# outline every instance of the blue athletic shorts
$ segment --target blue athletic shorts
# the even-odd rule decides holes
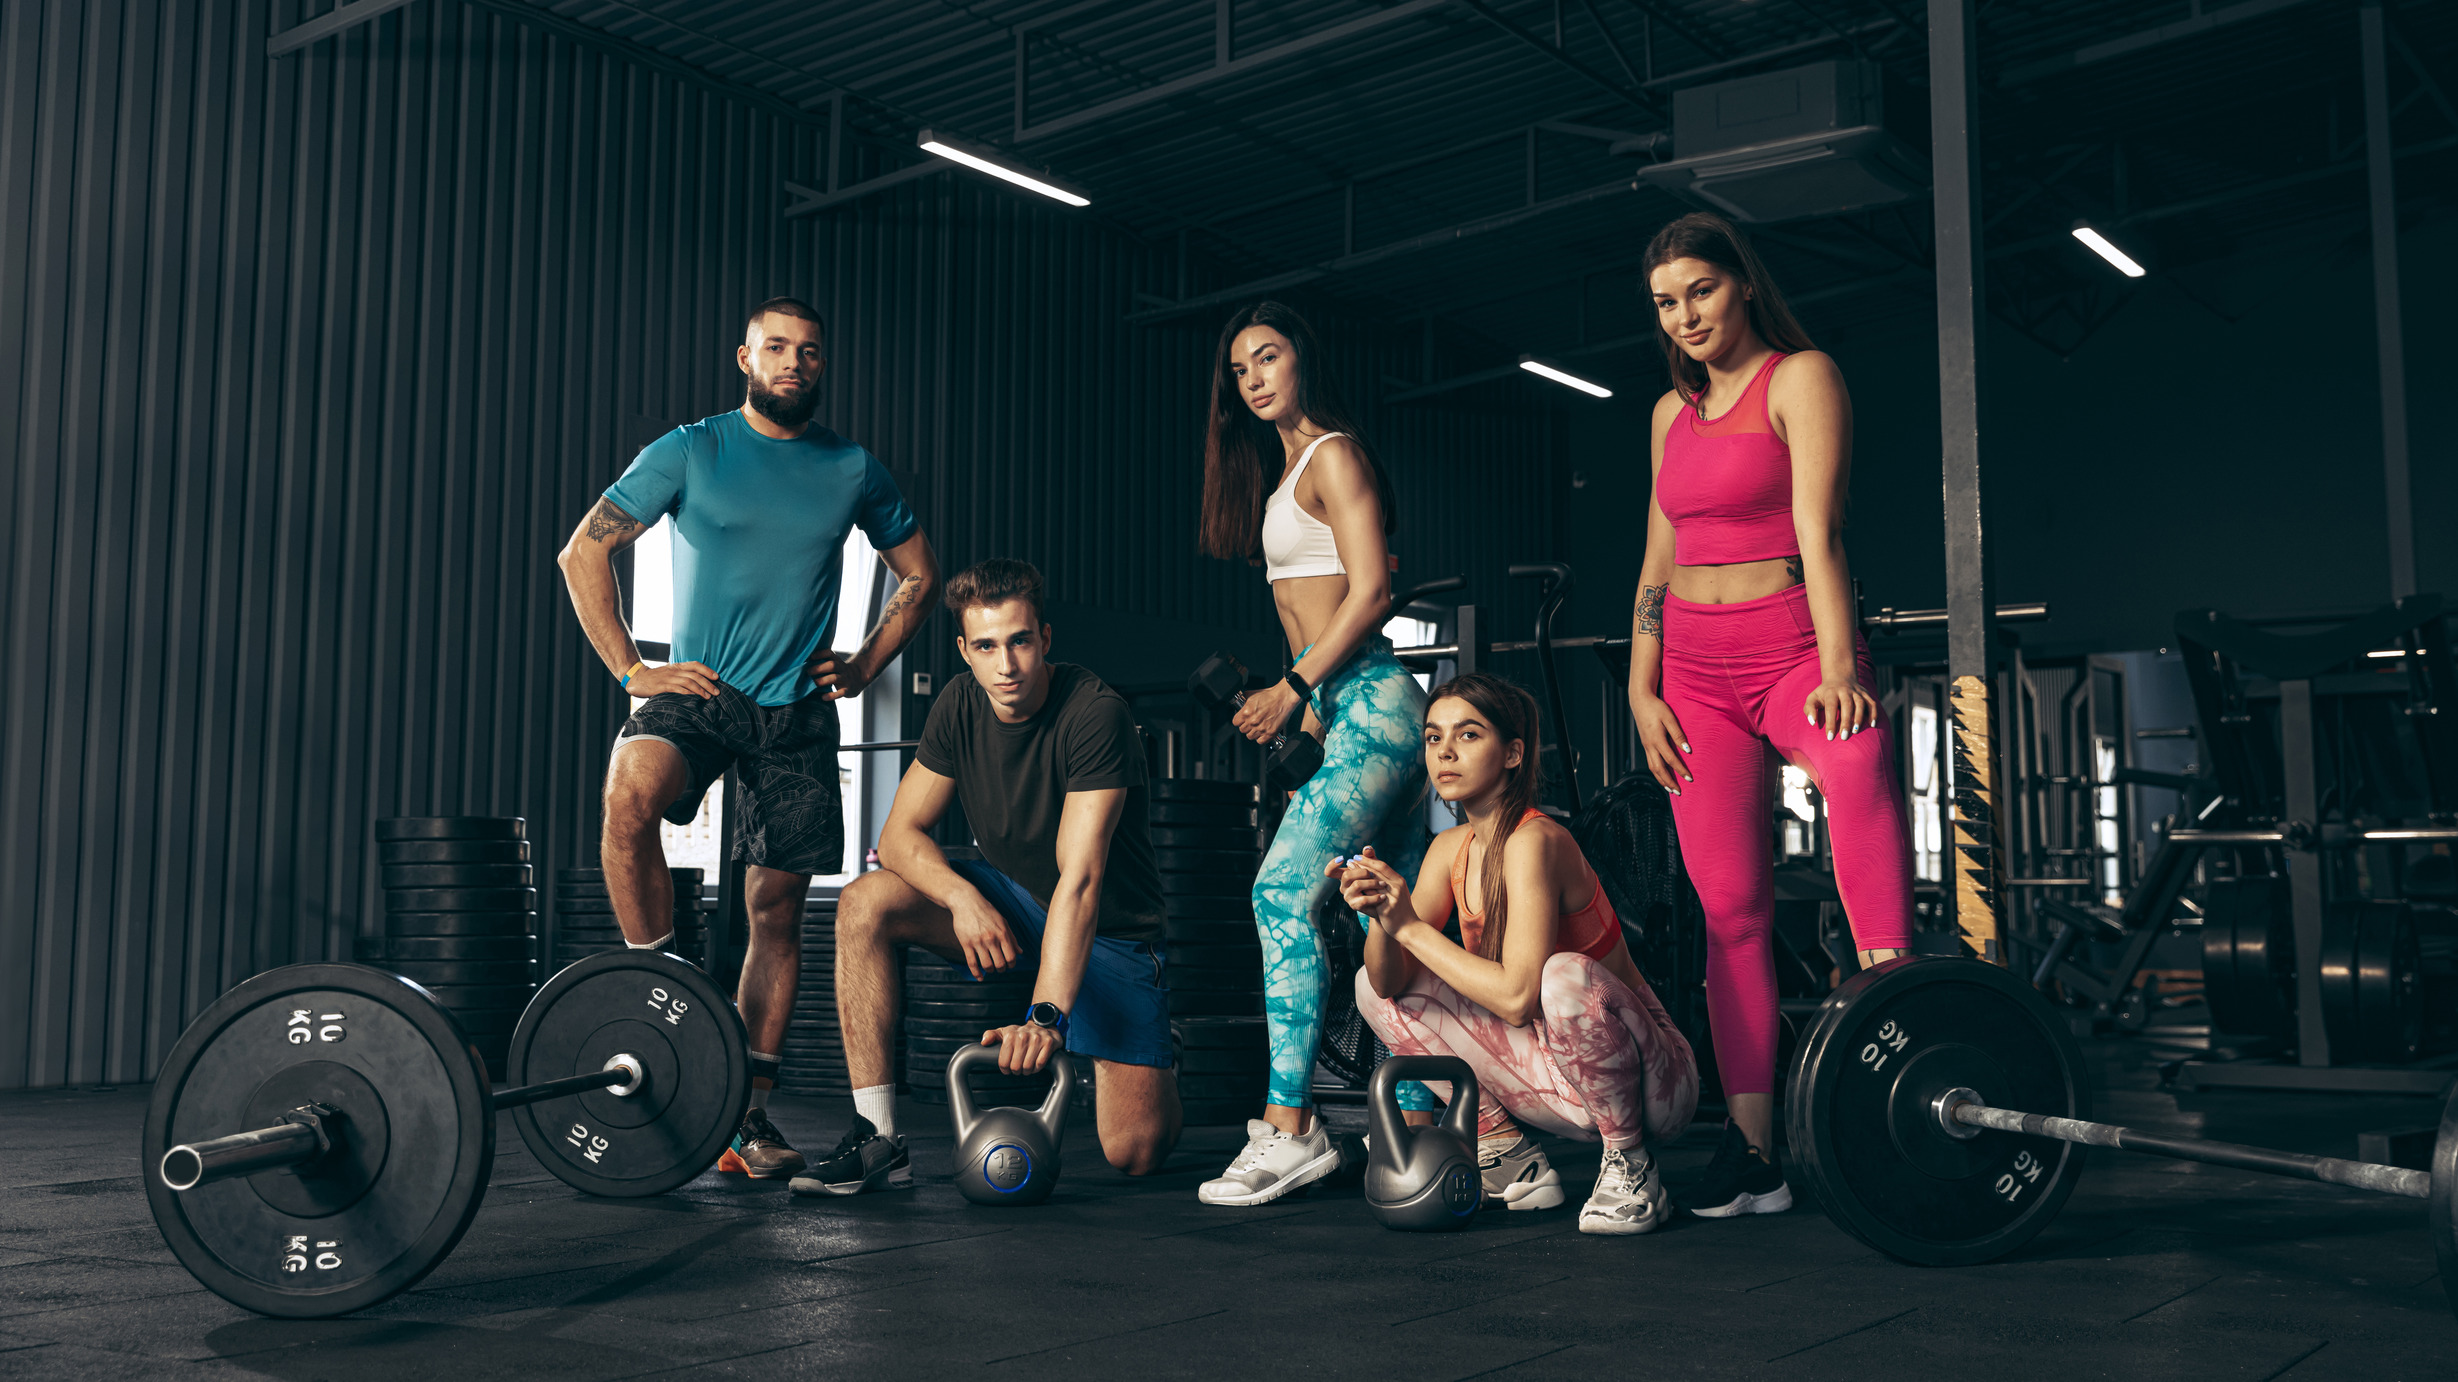
[[[1072,1052],[1119,1063],[1163,1067],[1174,1064],[1165,975],[1165,941],[1131,942],[1095,935],[1070,1019],[1065,1047]],[[972,883],[1024,937],[1024,951],[1014,972],[1032,974],[1039,963],[1038,944],[1047,921],[1046,911],[1022,886],[984,861],[952,858],[950,866]],[[955,964],[956,977],[970,982],[971,972]],[[1021,1010],[1005,1020],[1011,1024],[1026,1020]]]

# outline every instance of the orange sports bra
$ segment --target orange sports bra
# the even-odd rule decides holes
[[[1600,962],[1607,958],[1621,937],[1619,919],[1593,871],[1584,861],[1593,889],[1591,901],[1584,908],[1561,917],[1555,939],[1555,953],[1578,953]],[[1465,891],[1468,848],[1464,844],[1453,856],[1450,869],[1450,885],[1459,919],[1463,947],[1473,953],[1479,949],[1482,932],[1482,916],[1470,908]],[[1544,813],[1530,808],[1522,820],[1540,817]]]

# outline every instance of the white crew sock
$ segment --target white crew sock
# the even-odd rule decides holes
[[[627,948],[634,951],[656,951],[664,949],[673,939],[674,933],[671,929],[665,935],[645,944],[626,941]]]
[[[892,1139],[896,1136],[894,1086],[890,1083],[854,1090],[852,1095],[857,1113],[871,1123],[880,1135]]]

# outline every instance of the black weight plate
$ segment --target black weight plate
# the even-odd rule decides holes
[[[1838,1225],[1875,1248],[1920,1265],[1971,1265],[2013,1253],[2055,1218],[2080,1176],[2083,1149],[2053,1139],[1986,1131],[1969,1140],[1949,1135],[1936,1120],[1933,1100],[1950,1088],[1969,1087],[1989,1106],[2069,1118],[2089,1118],[2089,1089],[2067,1021],[2019,978],[1990,963],[1954,957],[1906,957],[1856,974],[1824,1002],[1801,1048],[1788,1095],[1787,1122],[1795,1160],[1820,1204]]]
[[[1252,784],[1205,779],[1165,778],[1151,780],[1148,785],[1149,800],[1155,803],[1202,803],[1218,805],[1242,805],[1251,808],[1259,799],[1258,789]]]
[[[575,884],[595,884],[602,885],[604,880],[604,869],[592,867],[558,867],[555,872],[555,880],[558,885]]]
[[[994,1011],[1000,1014],[1002,1023],[1013,1020],[1004,1016],[1010,1012],[1021,1014],[1022,1007],[978,1001],[917,1000],[908,995],[903,1005],[904,1014],[909,1017],[973,1020],[977,1016],[986,1017]]]
[[[535,888],[503,887],[499,888],[427,888],[387,890],[386,903],[388,912],[535,912],[537,897]]]
[[[221,996],[183,1032],[156,1079],[140,1150],[149,1205],[172,1252],[207,1288],[244,1309],[285,1318],[320,1318],[360,1311],[409,1288],[447,1255],[469,1225],[487,1185],[495,1146],[485,1073],[464,1032],[425,993],[381,971],[356,965],[304,964],[267,971]],[[157,1167],[168,1148],[271,1124],[289,1108],[311,1100],[332,1103],[343,1111],[336,1152],[301,1175],[278,1170],[175,1192],[163,1183]]]
[[[1215,874],[1241,878],[1251,882],[1260,865],[1261,854],[1250,849],[1180,849],[1155,847],[1156,862],[1164,876],[1176,874]]]
[[[1215,873],[1164,873],[1160,875],[1166,906],[1170,913],[1193,915],[1215,913],[1222,909],[1217,907],[1191,908],[1183,904],[1190,899],[1209,899],[1246,904],[1251,897],[1255,874],[1251,869],[1242,875]]]
[[[1178,951],[1186,948],[1243,947],[1259,956],[1261,943],[1257,927],[1251,919],[1227,921],[1179,921],[1173,918],[1167,926],[1166,935],[1171,961],[1176,963]]]
[[[1158,849],[1233,852],[1252,860],[1258,858],[1261,851],[1257,830],[1251,826],[1155,826],[1149,828],[1151,843]]]
[[[2287,880],[2280,876],[2213,881],[2206,890],[2201,938],[2206,998],[2215,1032],[2293,1038],[2294,955]]]
[[[1224,1018],[1180,1017],[1172,1020],[1172,1031],[1184,1049],[1232,1049],[1268,1051],[1268,1027],[1261,1018]]]
[[[1209,970],[1226,971],[1259,976],[1262,962],[1261,944],[1250,935],[1244,944],[1170,944],[1167,955],[1167,971],[1173,976],[1183,971]]]
[[[2325,919],[2320,970],[2321,994],[2331,1049],[2337,1059],[2401,1063],[2415,1058],[2422,1041],[2425,1023],[2420,949],[2407,903],[2387,900],[2346,900],[2334,905]]]
[[[1253,1050],[1189,1049],[1179,1052],[1179,1067],[1183,1075],[1227,1075],[1252,1076],[1256,1081],[1267,1082],[1270,1074],[1268,1051],[1258,1048]]]
[[[515,1006],[494,1009],[470,1010],[454,1010],[453,1017],[474,1041],[489,1038],[508,1038],[515,1030],[523,1008]]]
[[[1021,982],[995,982],[975,983],[961,980],[954,982],[923,982],[908,978],[905,984],[905,996],[911,1001],[1011,1003],[1021,996],[1028,1002],[1033,983],[1029,979]]]
[[[525,864],[530,862],[530,844],[524,840],[402,840],[379,843],[378,860],[384,865],[429,864]]]
[[[383,968],[421,985],[534,984],[541,978],[537,962],[530,960],[458,961],[387,960]]]
[[[527,984],[503,985],[423,985],[438,1003],[453,1011],[476,1009],[507,1008],[517,1011],[534,997],[535,986]]]
[[[1190,992],[1173,989],[1168,996],[1170,1013],[1174,1016],[1259,1016],[1263,1010],[1261,993]]]
[[[1239,829],[1251,834],[1257,826],[1256,811],[1251,805],[1167,801],[1156,799],[1150,803],[1150,824],[1156,827],[1198,827]]]
[[[535,958],[539,948],[536,938],[524,935],[498,937],[482,936],[417,937],[388,936],[384,953],[388,961],[446,961],[525,960]]]
[[[963,1019],[945,1019],[910,1016],[903,1018],[902,1028],[908,1039],[952,1038],[964,1041],[976,1041],[989,1026],[1009,1024],[980,1022]]]
[[[1167,982],[1171,993],[1261,993],[1263,977],[1259,967],[1241,967],[1233,969],[1170,969],[1167,974]]]
[[[561,915],[611,915],[614,910],[611,900],[601,893],[593,896],[578,897],[557,893],[555,900],[555,910]]]
[[[513,1118],[523,1140],[548,1172],[587,1194],[632,1197],[660,1194],[691,1181],[714,1164],[729,1142],[751,1097],[745,1031],[727,995],[700,969],[663,953],[625,951],[591,957],[559,972],[530,1004],[512,1041],[509,1079],[524,1085],[602,1069],[615,1054],[632,1054],[646,1067],[640,1088],[625,1096],[602,1089],[514,1109]]]
[[[1183,1123],[1187,1126],[1205,1126],[1238,1125],[1260,1117],[1263,1108],[1260,1100],[1231,1099],[1186,1100],[1182,1098]]]
[[[530,934],[536,917],[527,911],[481,912],[389,912],[384,919],[387,936],[516,936]]]
[[[525,819],[520,817],[430,816],[379,819],[376,823],[376,839],[380,842],[403,840],[520,840],[526,838]]]
[[[443,888],[529,888],[534,882],[532,866],[524,863],[461,863],[457,864],[389,864],[382,867],[382,886],[389,891]]]

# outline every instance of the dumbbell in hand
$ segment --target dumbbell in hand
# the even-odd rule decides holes
[[[1304,708],[1301,704],[1265,747],[1267,782],[1277,790],[1292,791],[1303,785],[1323,764],[1323,746],[1300,726]],[[1188,691],[1210,708],[1221,713],[1233,713],[1245,705],[1248,672],[1236,658],[1224,653],[1209,657],[1189,676]]]

